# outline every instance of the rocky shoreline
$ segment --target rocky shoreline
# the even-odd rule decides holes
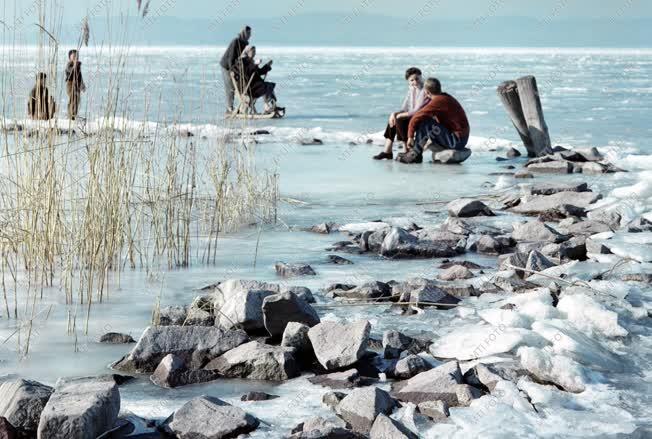
[[[283,435],[292,438],[423,438],[465,410],[474,418],[490,403],[504,404],[523,413],[543,417],[556,398],[567,400],[607,381],[608,374],[623,371],[626,360],[613,343],[626,340],[638,326],[649,326],[650,312],[642,291],[650,289],[652,253],[641,250],[652,246],[652,217],[644,215],[627,222],[615,207],[599,204],[605,195],[593,191],[591,182],[552,183],[548,181],[506,191],[499,196],[452,200],[446,207],[448,217],[440,226],[420,225],[405,221],[339,225],[327,222],[313,227],[310,232],[338,235],[339,240],[326,250],[333,264],[352,263],[339,253],[389,259],[431,259],[441,270],[436,278],[418,277],[400,281],[331,284],[314,292],[305,287],[240,279],[225,280],[204,288],[189,305],[163,307],[129,352],[110,366],[119,374],[149,377],[153,385],[168,389],[229,378],[278,382],[306,378],[315,389],[329,388],[322,400],[334,416],[307,419]],[[128,377],[116,374],[93,378],[62,379],[53,387],[16,377],[0,378],[0,437],[86,438],[159,437],[198,438],[228,438],[273,428],[240,407],[209,395],[193,398],[165,419],[143,419],[120,411],[120,386]],[[432,311],[455,314],[456,323],[433,338],[396,328],[378,333],[369,320],[339,321],[324,318],[322,308],[353,305],[383,307],[408,321],[413,315]],[[622,171],[606,161],[597,150],[570,151],[557,148],[553,155],[528,161],[523,169],[511,174],[518,179],[545,174],[576,173],[594,175]],[[279,262],[274,269],[280,278],[316,275],[308,264]],[[242,401],[265,401],[276,396],[256,391],[242,396]],[[102,338],[106,343],[133,343],[129,336],[113,333]],[[489,267],[472,261],[473,254],[493,259]],[[644,436],[652,432],[641,427],[628,433]]]

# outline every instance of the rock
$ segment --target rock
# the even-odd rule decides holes
[[[212,298],[209,296],[198,296],[193,301],[187,311],[186,321],[185,321],[184,325],[202,326],[212,326],[215,324],[214,305]]]
[[[496,255],[504,253],[511,247],[511,240],[506,238],[494,237],[486,235],[482,235],[471,247],[471,249],[475,249],[479,253]]]
[[[368,282],[352,289],[339,291],[334,292],[335,297],[342,297],[350,299],[371,299],[382,298],[391,296],[391,289],[387,283],[376,281]]]
[[[318,224],[311,227],[309,230],[310,231],[314,233],[325,234],[330,234],[336,224],[330,222],[326,223],[327,222],[319,224]]]
[[[393,227],[386,235],[382,242],[381,249],[381,254],[388,255],[393,253],[402,245],[408,244],[412,244],[417,243],[418,239],[407,231],[401,228]]]
[[[392,376],[401,379],[408,379],[432,368],[430,364],[425,361],[420,355],[409,355],[408,356],[398,361],[395,365],[392,371]]]
[[[316,273],[309,264],[289,264],[282,262],[278,262],[275,266],[276,271],[279,276],[286,277],[308,276],[312,276],[316,275]]]
[[[322,322],[310,329],[308,334],[316,356],[321,365],[328,370],[332,370],[341,368],[352,365],[362,357],[366,350],[370,332],[371,326],[368,321],[358,321],[348,324],[341,324],[333,322]]]
[[[401,401],[417,404],[428,401],[440,400],[445,402],[452,407],[458,406],[457,389],[458,385],[462,383],[462,375],[457,361],[450,361],[435,368],[417,375],[404,382],[396,383],[393,388],[392,395]]]
[[[136,342],[130,335],[112,332],[109,332],[100,337],[99,343],[118,344],[130,344]]]
[[[535,250],[530,253],[527,262],[526,269],[529,270],[528,275],[534,272],[540,272],[557,265],[544,256],[541,252]]]
[[[612,231],[610,227],[606,224],[598,221],[584,220],[571,225],[569,225],[566,229],[570,235],[579,235],[588,236],[600,233],[608,232]]]
[[[276,294],[272,291],[266,290],[243,290],[237,292],[228,298],[218,309],[216,313],[215,325],[225,330],[229,330],[237,328],[241,328],[250,333],[256,333],[265,330],[264,319],[262,307],[264,301],[267,297]]]
[[[433,162],[437,163],[448,164],[456,164],[461,163],[468,159],[472,153],[471,149],[465,148],[463,149],[448,149],[438,152],[433,152]]]
[[[297,295],[301,299],[302,299],[308,303],[315,303],[316,301],[310,289],[304,286],[289,286],[285,285],[280,288],[279,293],[291,292]]]
[[[396,401],[387,392],[376,387],[356,388],[344,398],[336,408],[338,415],[349,424],[353,430],[362,433],[369,433],[376,418],[380,414],[390,414],[397,405]]]
[[[160,309],[159,314],[159,326],[183,326],[186,320],[187,311],[185,306],[165,306]]]
[[[43,410],[38,427],[38,437],[52,439],[94,439],[113,428],[117,419],[120,408],[120,395],[117,384],[111,379],[78,378],[80,379],[58,380],[54,391]]]
[[[257,341],[251,341],[235,348],[209,362],[203,369],[216,371],[221,375],[226,377],[276,381],[286,380],[298,376],[300,372],[294,357],[294,349],[280,346],[272,346],[263,344]]]
[[[528,253],[518,252],[510,254],[503,255],[503,257],[499,259],[499,268],[502,270],[515,270],[515,272],[520,278],[524,278],[527,274],[523,271],[516,268],[526,268],[528,257]]]
[[[440,288],[433,286],[422,286],[411,291],[409,302],[415,306],[436,306],[445,308],[452,307],[461,301],[457,298],[450,295]]]
[[[459,384],[456,388],[456,394],[457,398],[458,406],[466,407],[470,405],[472,401],[479,398],[484,395],[482,391],[474,387],[467,384]]]
[[[519,377],[525,374],[525,371],[517,370],[513,366],[505,367],[498,364],[488,364],[478,363],[464,374],[463,378],[465,382],[477,388],[486,390],[488,392],[492,392],[500,381],[506,380],[514,382],[517,382]]]
[[[341,257],[337,255],[328,255],[329,262],[330,262],[337,265],[351,265],[354,263],[353,262],[345,258]]]
[[[460,253],[460,249],[451,246],[444,242],[439,241],[419,240],[413,235],[402,229],[396,228],[392,228],[390,232],[386,235],[381,247],[381,255],[393,258],[409,258],[420,257],[424,258],[441,257],[450,257],[455,256]]]
[[[477,264],[473,262],[464,260],[465,261],[452,261],[443,263],[438,266],[438,268],[443,269],[447,269],[456,266],[460,266],[464,267],[468,269],[473,269],[478,270],[482,269],[487,268],[487,267]]]
[[[323,375],[318,375],[308,378],[308,381],[313,384],[331,388],[332,389],[348,389],[358,387],[361,382],[361,378],[357,369],[351,369],[341,372],[335,372]]]
[[[566,191],[557,193],[550,195],[535,195],[531,196],[526,200],[511,209],[513,212],[528,215],[536,215],[543,214],[549,211],[558,211],[559,207],[563,205],[572,206],[579,208],[586,209],[601,198],[601,195],[591,192],[570,192]]]
[[[363,233],[360,240],[360,249],[364,252],[368,251],[377,252],[381,251],[382,244],[385,238],[389,231],[389,229],[385,228],[380,230],[374,231],[368,231]]]
[[[604,244],[604,241],[597,239],[593,239],[589,237],[585,240],[586,252],[589,254],[612,254],[611,250]]]
[[[0,384],[0,416],[11,424],[22,435],[35,437],[42,411],[46,405],[54,390],[53,388],[34,381],[26,380],[19,378],[10,378]]]
[[[4,417],[0,417],[0,439],[18,439],[18,430],[14,428],[12,424]]]
[[[520,157],[521,155],[520,151],[512,147],[510,147],[506,153],[506,156],[509,158],[513,158]]]
[[[534,178],[534,175],[530,172],[527,171],[527,169],[523,169],[518,171],[514,174],[514,178],[523,179],[529,179]]]
[[[418,436],[408,429],[402,424],[381,413],[376,418],[370,431],[370,439],[418,439]]]
[[[487,216],[495,216],[495,215],[488,206],[479,200],[465,199],[461,198],[450,202],[447,207],[449,215],[453,217],[464,217]]]
[[[295,349],[296,358],[308,358],[314,356],[314,354],[310,340],[308,336],[309,326],[296,322],[289,322],[286,326],[282,337],[281,346]]]
[[[220,376],[215,372],[201,369],[197,370],[191,370],[186,367],[183,359],[173,354],[169,354],[163,358],[154,372],[150,377],[151,381],[158,386],[166,388],[174,388],[191,384],[201,383],[211,381],[216,379]]]
[[[440,273],[437,277],[442,280],[449,281],[467,279],[474,277],[474,274],[467,268],[461,265],[455,265]]]
[[[205,395],[190,400],[170,416],[165,422],[163,426],[164,431],[181,439],[211,439],[234,438],[255,430],[259,424],[259,420],[238,407],[233,406],[217,398]]]
[[[591,174],[595,175],[609,173],[617,172],[622,170],[610,164],[601,163],[593,162],[587,162],[579,164],[579,168],[583,174]]]
[[[300,144],[303,146],[322,145],[323,145],[323,141],[322,140],[317,138],[312,138],[314,139],[305,140],[301,140]]]
[[[622,217],[620,213],[616,210],[609,209],[605,208],[598,208],[600,209],[595,209],[588,212],[587,216],[589,220],[601,222],[605,224],[614,230],[620,228],[620,224]]]
[[[174,354],[186,360],[186,365],[191,369],[198,369],[212,359],[246,342],[248,338],[244,332],[231,330],[226,331],[215,327],[190,326],[186,327],[176,326],[165,326],[161,327],[147,327],[137,344],[127,356],[112,365],[114,369],[135,373],[152,373],[164,357],[169,354]]]
[[[512,234],[512,238],[518,241],[541,241],[558,243],[566,240],[569,237],[563,235],[553,228],[542,222],[537,220],[513,225],[514,229]]]
[[[346,429],[344,422],[340,420],[341,426],[332,421],[320,417],[316,417],[303,422],[293,429],[289,439],[366,439],[365,435]]]
[[[649,220],[643,217],[638,217],[627,225],[626,231],[629,233],[635,233],[652,232],[652,221]]]
[[[583,261],[587,259],[586,238],[582,236],[575,236],[570,239],[560,244],[559,254],[556,256],[560,258]],[[554,255],[550,255],[554,257]]]
[[[331,409],[335,409],[335,408],[347,394],[342,392],[330,391],[325,393],[322,397],[322,403]]]
[[[556,183],[543,183],[535,185],[530,189],[530,193],[534,195],[550,195],[561,192],[585,192],[589,191],[587,183],[566,184]]]
[[[398,331],[392,330],[388,330],[383,333],[382,345],[384,353],[384,357],[387,359],[392,359],[399,358],[401,352],[408,350],[415,341],[412,337],[407,336]]]
[[[450,416],[449,409],[448,405],[444,401],[438,400],[433,401],[426,401],[419,403],[417,407],[422,414],[430,418],[435,421],[444,421]]]
[[[282,336],[286,326],[290,322],[297,322],[312,327],[320,322],[319,316],[312,306],[303,300],[298,298],[294,293],[288,292],[285,293],[272,295],[265,298],[262,305],[263,318],[265,327],[272,337]]]
[[[279,398],[279,396],[278,395],[274,395],[263,392],[253,391],[251,391],[246,394],[241,396],[241,401],[264,401]]]
[[[543,173],[564,174],[568,174],[573,172],[574,167],[572,163],[568,161],[558,161],[551,161],[547,162],[527,164],[528,171],[534,173]]]

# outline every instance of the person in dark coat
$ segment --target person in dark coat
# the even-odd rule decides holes
[[[69,60],[65,72],[66,89],[68,97],[68,115],[70,120],[75,120],[78,114],[79,106],[81,95],[86,89],[83,79],[81,69],[81,63],[78,59],[78,50],[69,50]]]
[[[249,43],[250,37],[251,39],[252,30],[250,26],[245,26],[240,32],[237,37],[233,39],[222,56],[220,63],[222,71],[226,97],[226,110],[228,114],[234,111],[234,90],[232,81],[229,73],[240,63],[242,53]]]
[[[31,119],[38,120],[49,120],[53,118],[56,111],[56,105],[54,99],[49,95],[49,91],[46,85],[47,75],[41,72],[36,75],[36,86],[31,90],[30,97],[28,101],[28,114]]]
[[[263,97],[265,104],[265,113],[272,113],[276,111],[275,83],[266,81],[262,78],[272,70],[272,59],[261,67],[255,61],[256,50],[255,46],[247,46],[243,52],[241,58],[241,62],[237,64],[236,70],[236,78],[240,91],[248,95],[252,102],[256,99]]]

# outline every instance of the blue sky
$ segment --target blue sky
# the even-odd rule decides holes
[[[477,19],[482,16],[527,16],[544,19],[585,18],[652,18],[652,0],[608,0],[604,1],[590,0],[414,0],[403,3],[392,0],[198,0],[151,0],[150,13],[183,18],[203,18],[224,15],[228,18],[241,18],[278,17],[302,14],[313,14],[322,12],[348,14],[363,13],[402,17],[421,15],[429,17]],[[11,21],[17,10],[19,14],[36,15],[32,13],[40,2],[48,5],[48,10],[52,11],[53,5],[65,21],[75,20],[87,10],[98,11],[97,16],[136,12],[136,0],[3,0],[0,12],[6,21]]]

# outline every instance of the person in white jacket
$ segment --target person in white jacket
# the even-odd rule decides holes
[[[415,67],[411,67],[406,70],[405,78],[408,83],[408,90],[402,106],[399,111],[390,114],[388,124],[385,131],[384,136],[386,138],[384,151],[372,157],[376,160],[393,159],[393,143],[397,139],[405,144],[407,137],[408,128],[411,117],[420,109],[430,101],[423,90],[424,83],[421,70]]]

